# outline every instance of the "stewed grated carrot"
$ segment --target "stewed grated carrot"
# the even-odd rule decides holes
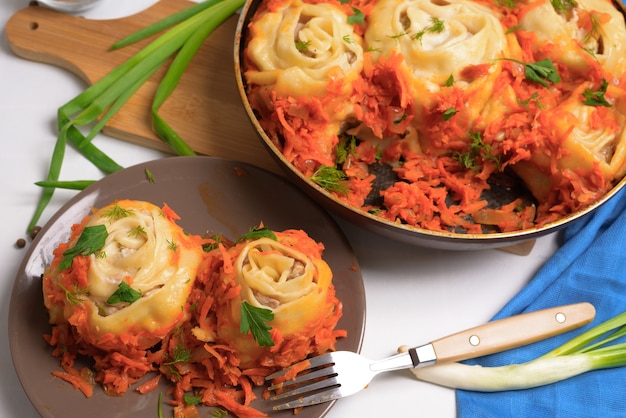
[[[163,377],[172,383],[167,403],[172,406],[175,418],[194,418],[200,416],[199,405],[223,408],[240,417],[262,417],[266,415],[250,405],[257,397],[253,389],[264,384],[265,376],[309,356],[333,350],[337,339],[346,336],[346,331],[334,329],[342,314],[342,305],[336,298],[332,284],[326,296],[326,303],[317,317],[296,333],[284,336],[278,328],[270,330],[275,345],[264,349],[259,361],[250,366],[242,364],[242,353],[219,337],[219,327],[232,326],[239,332],[239,325],[220,319],[230,307],[230,302],[239,297],[241,287],[233,280],[234,262],[246,241],[238,245],[224,239],[218,241],[208,239],[195,241],[199,244],[214,244],[215,249],[206,253],[185,307],[190,314],[187,320],[166,334],[159,343],[145,349],[135,347],[139,342],[137,336],[125,331],[119,336],[103,334],[101,343],[107,348],[109,339],[115,342],[124,341],[125,345],[116,349],[102,349],[86,342],[79,327],[58,321],[44,338],[53,348],[52,354],[60,360],[62,370],[54,371],[53,375],[70,383],[88,397],[92,396],[95,385],[100,385],[109,396],[123,396],[129,389],[144,394],[156,390]],[[44,274],[44,285],[48,288],[46,293],[53,302],[50,306],[63,307],[63,303],[69,303],[66,289],[77,289],[73,286],[81,282],[80,291],[87,289],[86,273],[90,265],[88,257],[77,256],[71,268],[61,272],[62,289]],[[282,244],[315,259],[321,258],[324,247],[299,230],[275,232]],[[69,243],[58,245],[52,265],[57,266]],[[73,309],[73,323],[87,321],[85,310]],[[80,234],[86,220],[72,227],[71,243]],[[86,358],[92,364],[91,368],[76,368],[76,361]],[[171,209],[166,216],[171,219],[179,219]],[[59,315],[52,310],[51,315]]]
[[[171,208],[165,203],[164,203],[162,207],[163,214],[170,220],[173,221],[180,220],[180,216]]]
[[[145,394],[153,391],[157,389],[161,378],[161,377],[160,373],[154,376],[154,377],[147,381],[136,387],[136,391],[142,394]]]
[[[355,91],[353,95],[355,104],[354,112],[358,120],[362,121],[373,131],[374,135],[380,137],[399,134],[405,132],[413,117],[413,104],[409,91],[409,81],[406,75],[400,68],[403,59],[399,54],[393,53],[388,57],[376,63],[373,62],[370,54],[365,54],[363,68],[364,76],[356,80],[354,84]]]
[[[91,397],[93,393],[93,387],[91,383],[81,375],[77,374],[75,369],[69,369],[72,371],[68,372],[54,371],[51,374],[72,384],[75,389],[79,389],[87,398]]]
[[[328,157],[337,143],[337,136],[332,134],[324,135],[329,119],[324,111],[324,103],[313,97],[303,96],[297,100],[290,98],[283,100],[276,97],[273,101],[275,114],[278,120],[278,124],[283,128],[284,140],[283,151],[287,158],[292,161],[302,170],[306,170],[309,161],[313,161],[320,165],[330,165],[334,161]]]

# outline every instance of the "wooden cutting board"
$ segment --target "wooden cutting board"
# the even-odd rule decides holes
[[[209,38],[189,66],[177,88],[160,110],[160,114],[185,141],[198,153],[246,162],[279,173],[283,173],[257,136],[244,110],[236,85],[233,52],[238,15],[234,15],[220,26]],[[11,48],[16,55],[27,59],[50,64],[69,70],[91,85],[130,57],[147,44],[149,40],[114,51],[109,51],[110,46],[116,41],[156,21],[195,4],[185,0],[161,0],[151,7],[135,15],[113,20],[92,20],[51,10],[44,7],[30,6],[18,11],[7,22],[5,30]],[[103,132],[113,137],[167,152],[172,152],[152,131],[150,110],[153,95],[165,72],[164,68],[142,87],[104,128]]]

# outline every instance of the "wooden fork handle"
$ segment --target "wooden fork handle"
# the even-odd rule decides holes
[[[595,316],[595,308],[589,303],[584,302],[526,313],[490,322],[431,342],[438,362],[459,361],[507,350],[541,340],[582,326],[592,321]]]

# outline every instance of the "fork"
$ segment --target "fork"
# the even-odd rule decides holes
[[[494,321],[438,339],[426,344],[411,348],[405,352],[380,360],[370,360],[358,354],[347,351],[336,351],[305,360],[268,376],[265,380],[273,383],[268,388],[271,395],[269,401],[284,401],[273,406],[273,410],[290,409],[327,402],[354,394],[367,386],[375,375],[382,372],[428,366],[438,363],[460,361],[506,350],[541,340],[582,326],[592,321],[595,316],[595,308],[591,304],[584,302],[526,313]]]

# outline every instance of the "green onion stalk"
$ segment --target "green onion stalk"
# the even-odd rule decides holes
[[[57,188],[81,190],[91,184],[93,180],[59,181],[61,169],[68,142],[89,161],[106,175],[124,169],[93,144],[92,140],[145,82],[149,80],[160,67],[174,57],[153,98],[151,110],[154,132],[178,155],[196,155],[193,150],[167,123],[159,114],[159,109],[175,89],[189,64],[208,36],[222,23],[244,5],[245,0],[206,0],[156,22],[113,44],[110,49],[115,50],[164,32],[145,47],[74,98],[59,108],[57,114],[58,134],[46,179],[36,183],[42,190],[37,206],[28,226],[29,231],[36,225]]]
[[[557,348],[539,357],[524,363],[490,367],[452,362],[412,370],[415,376],[420,380],[451,388],[483,392],[491,392],[532,388],[553,383],[595,370],[626,366],[626,342],[610,343],[626,335],[626,311],[598,325],[579,335]]]

